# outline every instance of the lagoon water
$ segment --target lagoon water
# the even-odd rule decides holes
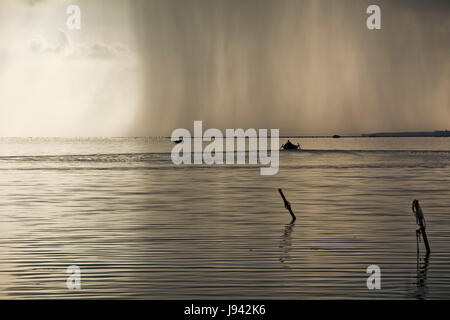
[[[169,156],[173,142],[164,138],[67,139],[1,138],[0,146],[0,299],[24,298],[29,299],[56,298],[209,299],[450,299],[450,138],[291,138],[294,142],[299,141],[305,150],[301,152],[280,152],[280,172],[273,176],[261,176],[258,165],[173,165]],[[425,214],[432,253],[427,259],[423,242],[417,255],[415,219],[411,212],[412,199],[419,199]],[[81,268],[81,290],[70,290],[66,288],[67,268],[72,264]],[[381,269],[381,290],[368,290],[366,267],[377,264]],[[277,188],[282,188],[298,218],[292,225]]]

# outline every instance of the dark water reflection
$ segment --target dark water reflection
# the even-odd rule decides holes
[[[289,255],[291,246],[292,246],[292,239],[291,234],[295,225],[295,222],[291,222],[291,223],[286,225],[282,236],[282,240],[280,242],[281,255],[279,259],[281,263],[284,263],[289,269],[289,263],[288,263],[291,258]]]
[[[418,252],[417,259],[417,279],[416,286],[417,284],[417,289],[414,295],[414,297],[418,299],[423,300],[427,298],[428,289],[427,284],[427,276],[429,265],[430,258],[430,254],[425,254],[425,256],[421,258]]]

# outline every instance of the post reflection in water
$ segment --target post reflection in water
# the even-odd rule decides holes
[[[427,282],[427,274],[429,265],[430,253],[426,251],[424,258],[421,258],[420,251],[420,233],[416,232],[417,254],[417,266],[416,287],[415,298],[422,300],[426,299],[428,291]],[[422,263],[423,260],[423,265]]]
[[[283,267],[287,268],[291,267],[287,264],[284,262],[288,262],[291,258],[289,254],[291,250],[292,242],[291,234],[295,225],[294,220],[292,220],[289,224],[285,225],[284,233],[283,233],[281,241],[279,246],[281,250],[281,255],[279,259],[280,262],[283,263]]]

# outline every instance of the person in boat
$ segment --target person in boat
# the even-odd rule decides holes
[[[296,149],[294,150],[300,149],[300,145],[299,144],[295,145],[291,142],[290,141],[289,139],[285,144],[282,145],[282,148],[285,150]]]

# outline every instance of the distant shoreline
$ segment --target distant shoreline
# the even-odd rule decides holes
[[[443,130],[445,131],[421,132],[392,132],[368,133],[348,135],[280,135],[279,138],[365,138],[388,137],[450,137],[450,130]],[[34,137],[29,136],[25,137],[9,136],[0,136],[0,139],[27,139],[31,140],[36,139],[48,139],[85,140],[94,139],[92,140],[101,139],[171,139],[171,136],[90,136],[68,137],[62,137],[54,136],[42,137],[38,136]],[[190,137],[197,139],[204,137]],[[270,138],[270,134],[268,137]]]
[[[361,134],[362,137],[450,137],[450,131],[446,130],[442,131],[422,132],[387,132],[377,133]]]

